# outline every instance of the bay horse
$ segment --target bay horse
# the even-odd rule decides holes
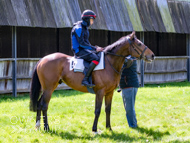
[[[125,36],[121,38],[117,41],[110,45],[104,48],[103,52],[105,53],[105,69],[101,70],[93,71],[92,76],[92,80],[95,85],[93,88],[96,95],[95,100],[95,116],[93,125],[92,130],[93,132],[97,132],[97,127],[99,115],[100,115],[103,98],[105,97],[106,126],[106,128],[111,130],[110,118],[112,98],[113,97],[114,89],[116,89],[120,80],[120,75],[124,61],[126,56],[130,55],[134,57],[143,59],[146,61],[151,62],[154,58],[154,53],[145,45],[141,41],[137,39],[133,31],[132,34]],[[69,69],[70,62],[71,56],[61,53],[54,53],[44,57],[37,63],[33,73],[31,88],[30,97],[30,110],[36,112],[37,112],[36,121],[36,128],[40,128],[41,111],[43,114],[44,126],[44,130],[49,130],[48,120],[47,115],[48,106],[50,101],[51,95],[58,85],[60,80],[61,80],[70,87],[75,90],[83,92],[88,92],[87,87],[80,85],[84,77],[84,73],[75,72]]]

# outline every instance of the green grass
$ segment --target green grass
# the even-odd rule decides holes
[[[27,94],[18,96],[16,99],[8,95],[0,96],[0,142],[31,142],[35,143],[42,142],[106,142],[176,142],[174,143],[183,142],[190,142],[190,83],[186,82],[181,82],[179,83],[171,83],[156,85],[147,85],[143,88],[139,88],[136,101],[136,111],[139,128],[137,129],[133,129],[129,128],[127,122],[121,96],[120,93],[115,92],[113,97],[111,119],[111,123],[113,131],[111,132],[105,128],[105,107],[103,103],[98,125],[99,134],[92,133],[91,129],[93,124],[94,116],[95,95],[87,93],[83,93],[72,90],[65,90],[55,91],[51,99],[48,112],[49,120],[49,124],[51,129],[48,133],[43,131],[42,121],[41,124],[41,130],[35,131],[35,123],[36,113],[32,112],[29,112],[29,95]]]

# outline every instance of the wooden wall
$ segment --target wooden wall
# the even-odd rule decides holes
[[[59,29],[55,28],[43,28],[21,27],[17,27],[17,58],[40,58],[48,54],[55,52],[61,52],[69,55],[73,55],[71,48],[71,28],[63,28]],[[144,32],[144,43],[154,52],[156,56],[186,56],[186,35],[182,34],[149,32]],[[123,36],[127,35],[132,32],[120,32],[101,30],[90,30],[90,35],[89,40],[92,45],[98,45],[104,47],[118,40]],[[0,26],[0,58],[11,58],[12,52],[11,27],[5,26]],[[137,38],[140,38],[140,33],[136,31]]]
[[[144,82],[147,83],[161,83],[177,81],[183,81],[187,79],[187,57],[183,56],[179,57],[156,57],[155,61],[151,63],[147,63],[145,62]],[[39,58],[19,58],[17,61],[17,92],[29,92],[30,90],[32,73],[36,63],[38,62]],[[0,94],[9,93],[13,92],[12,91],[12,59],[0,59]],[[59,85],[57,89],[70,89],[68,86],[62,83],[63,84]],[[138,61],[138,69],[139,83],[140,81],[140,61]]]
[[[12,43],[11,41],[12,35],[11,27],[4,26],[0,26],[0,58],[11,58],[12,54],[12,47],[11,49]]]
[[[144,43],[154,52],[156,56],[185,56],[186,54],[186,34],[167,33],[165,33],[149,32],[145,32],[144,35]]]

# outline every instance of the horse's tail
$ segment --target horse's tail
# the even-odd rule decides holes
[[[37,68],[38,62],[35,68],[33,73],[31,86],[30,97],[30,111],[36,112],[37,110],[37,102],[39,98],[40,94],[41,86],[37,72]]]

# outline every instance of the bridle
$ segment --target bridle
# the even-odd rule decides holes
[[[132,48],[137,52],[137,54],[141,55],[139,56],[141,57],[137,59],[141,59],[140,60],[145,58],[144,55],[144,54],[148,47],[146,45],[143,51],[138,47],[136,46],[134,46],[134,42],[136,38],[135,38],[132,40],[129,39],[131,38],[127,39],[127,40]],[[140,50],[141,54],[139,52]],[[138,50],[137,51],[137,49],[138,49]]]
[[[144,55],[145,52],[147,48],[147,47],[146,45],[143,51],[139,48],[140,47],[134,46],[134,42],[136,38],[135,38],[132,40],[131,41],[129,37],[128,39],[125,39],[129,42],[130,46],[131,47],[140,55],[140,56],[141,57],[136,59],[140,59],[140,60],[145,58]],[[117,74],[121,74],[121,72],[122,72],[124,68],[127,68],[123,66],[121,70],[122,71],[117,71],[110,62],[108,58],[107,58],[105,55],[106,59],[112,68]],[[114,56],[123,57],[125,58],[127,56],[122,55],[118,55],[110,52],[106,52],[106,54],[109,54]],[[140,50],[141,54],[139,52]]]

